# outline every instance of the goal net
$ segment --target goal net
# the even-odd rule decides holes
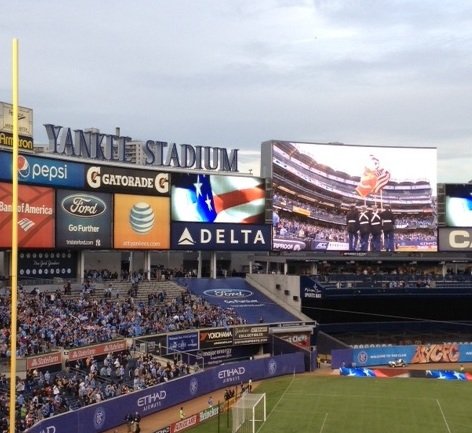
[[[245,393],[232,407],[232,433],[256,433],[260,427],[266,420],[266,394],[259,394]]]

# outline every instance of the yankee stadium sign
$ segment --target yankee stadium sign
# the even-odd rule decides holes
[[[139,143],[146,158],[144,164],[149,166],[166,167],[229,172],[238,172],[238,149],[233,149],[229,151],[225,148],[171,143],[160,141],[148,140],[143,143]],[[133,162],[129,160],[126,151],[127,143],[133,141],[131,137],[108,134],[93,131],[73,130],[68,127],[64,127],[51,124],[45,124],[49,142],[49,152],[64,155],[98,160],[128,163]]]

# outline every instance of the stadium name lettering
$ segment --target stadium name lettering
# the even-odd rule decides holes
[[[218,171],[225,172],[238,172],[238,149],[228,149],[219,147],[199,146],[171,143],[160,141],[147,140],[142,146],[142,151],[146,158],[144,164],[149,166]],[[136,162],[129,159],[126,150],[127,144],[132,141],[131,137],[108,134],[102,134],[93,130],[87,131],[49,124],[44,124],[48,136],[49,146],[48,150],[52,153],[97,160],[130,163]]]

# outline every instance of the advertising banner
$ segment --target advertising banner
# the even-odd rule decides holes
[[[18,192],[18,243],[20,248],[54,248],[55,244],[54,216],[55,214],[54,189],[34,186],[19,185]],[[0,183],[0,248],[11,248],[12,238],[12,184]]]
[[[209,174],[177,173],[172,175],[172,187],[171,191],[172,205],[172,221],[181,222],[223,223],[244,224],[265,224],[265,180],[259,177],[227,176]]]
[[[77,253],[69,251],[51,250],[31,250],[26,251],[20,251],[18,263],[20,277],[39,278],[51,278],[58,277],[66,279],[76,278],[76,273]]]
[[[255,326],[238,326],[233,328],[233,344],[236,345],[263,344],[267,343],[269,338],[269,327],[266,325],[259,325]]]
[[[466,251],[472,252],[472,228],[439,228],[439,248],[441,252]]]
[[[116,427],[124,423],[124,417],[128,414],[138,412],[142,417],[168,408],[228,386],[238,385],[242,382],[247,383],[250,378],[254,381],[289,374],[300,373],[305,370],[303,353],[295,353],[250,361],[238,362],[209,369],[197,374],[188,375],[159,385],[108,400],[57,416],[44,419],[30,429],[27,433],[99,433]],[[160,426],[154,426],[157,431]],[[204,417],[210,415],[205,413]]]
[[[119,194],[115,194],[114,199],[114,247],[128,249],[169,249],[170,245],[170,208],[169,197],[157,197]]]
[[[211,304],[224,308],[232,308],[243,318],[249,323],[259,323],[288,322],[298,320],[297,318],[281,306],[275,303],[261,292],[255,289],[242,278],[230,278],[206,279],[187,279],[184,281],[177,278],[175,281],[179,284],[186,284],[191,291],[195,294],[202,297]]]
[[[49,367],[53,365],[62,364],[62,352],[53,352],[44,355],[32,357],[28,357],[26,360],[26,367],[28,370],[35,369],[40,369],[45,367]]]
[[[292,333],[286,332],[288,333],[277,333],[276,336],[281,339],[299,347],[305,349],[310,349],[311,345],[310,340],[310,333]]]
[[[112,208],[112,195],[105,193],[88,193],[69,190],[57,190],[56,195],[56,247],[61,248],[90,248],[107,249],[112,248],[112,226],[111,222],[113,217]]]
[[[202,330],[199,332],[200,348],[203,349],[231,346],[233,343],[233,330],[229,328],[214,328],[210,330]]]
[[[436,214],[437,192],[437,153],[436,148],[369,146],[329,143],[313,143],[272,140],[262,143],[261,152],[262,176],[272,178],[273,197],[272,206],[272,219],[274,228],[273,249],[279,251],[308,251],[417,252],[437,252]],[[416,161],[422,161],[421,168]]]
[[[93,356],[97,356],[110,353],[122,351],[126,350],[127,348],[126,340],[120,340],[92,346],[87,346],[87,347],[69,350],[68,355],[68,360],[72,361],[89,357]]]
[[[190,332],[192,333],[174,334],[167,334],[167,353],[169,354],[177,352],[184,352],[191,351],[199,349],[199,339],[198,332]]]
[[[171,234],[172,237],[171,248],[178,250],[202,250],[237,251],[268,251],[271,247],[271,225],[227,224],[180,223],[172,223]]]
[[[18,158],[18,179],[20,183],[60,187],[78,188],[82,189],[84,185],[84,164],[76,163],[68,161],[33,156],[26,154],[21,154]],[[0,166],[3,168],[0,171],[0,180],[8,181],[12,181],[12,155],[10,152],[0,151]]]
[[[29,108],[23,107],[18,107],[18,134],[24,136],[32,138],[33,134],[33,110]],[[0,133],[13,133],[13,105],[5,102],[0,102]]]
[[[466,354],[468,349],[465,344],[462,351],[460,343],[451,342],[453,343],[447,343],[420,345],[396,346],[390,346],[370,348],[358,349],[353,349],[353,365],[361,366],[368,365],[378,365],[387,364],[391,361],[402,359],[408,364],[450,363],[467,362],[462,360],[467,358]],[[464,357],[461,360],[461,349]]]
[[[229,347],[225,347],[202,350],[197,354],[203,358],[203,365],[206,367],[218,365],[231,360],[235,358],[243,358],[255,355],[258,350],[258,347],[249,346],[245,346],[237,347],[231,346]]]
[[[472,362],[472,344],[468,343],[464,344],[459,344],[459,362]]]
[[[88,166],[85,175],[85,189],[101,192],[105,192],[148,195],[155,196],[169,196],[169,174],[165,173],[148,170],[131,169],[118,167],[106,166]]]
[[[309,277],[305,276],[300,276],[300,288],[301,298],[309,300],[310,299],[321,299],[323,296],[323,290],[319,283],[313,279]]]
[[[27,150],[31,151],[34,150],[33,138],[25,136],[20,134],[18,137],[19,141],[18,142],[18,148],[21,150]],[[0,146],[6,146],[12,148],[14,140],[13,138],[13,134],[9,132],[0,132]]]

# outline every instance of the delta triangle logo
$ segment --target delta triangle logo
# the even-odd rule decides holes
[[[182,233],[178,241],[178,245],[195,245],[195,242],[190,233],[188,229],[189,228],[185,228]]]

